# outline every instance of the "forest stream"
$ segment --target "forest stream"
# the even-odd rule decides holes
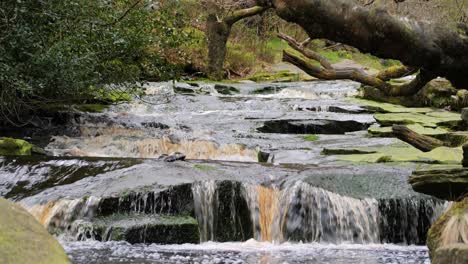
[[[79,113],[68,119],[43,146],[51,156],[0,157],[0,195],[21,204],[58,238],[72,262],[77,264],[94,263],[316,263],[346,264],[430,263],[426,242],[427,230],[448,206],[448,202],[414,192],[406,181],[414,169],[431,165],[412,161],[375,163],[352,160],[341,155],[325,155],[324,149],[374,149],[394,148],[407,144],[390,137],[369,137],[367,130],[378,125],[374,117],[375,109],[350,100],[358,91],[360,84],[348,81],[312,81],[314,82],[217,84],[211,83],[150,83],[145,86],[145,95],[142,99],[112,106],[101,113]]]

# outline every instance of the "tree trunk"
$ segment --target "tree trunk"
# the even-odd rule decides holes
[[[434,138],[416,133],[403,125],[394,125],[392,128],[393,134],[399,139],[406,142],[422,151],[427,152],[432,150],[438,147],[444,146],[444,142]]]
[[[207,27],[206,31],[208,46],[208,65],[207,69],[208,77],[215,80],[220,80],[224,78],[225,74],[224,65],[227,49],[226,45],[233,25],[240,20],[249,17],[259,14],[271,8],[267,5],[265,6],[254,6],[249,8],[237,10],[231,13],[230,15],[223,19],[219,19],[215,14],[210,14],[207,19]]]
[[[369,9],[358,5],[353,1],[345,0],[271,0],[278,15],[284,19],[302,26],[312,38],[324,38],[356,47],[363,52],[370,53],[382,58],[399,60],[404,64],[413,68],[421,69],[427,76],[438,76],[447,78],[454,86],[459,88],[468,87],[468,39],[466,26],[461,25],[457,28],[449,28],[439,24],[433,24],[421,21],[412,21],[393,16],[384,10]]]
[[[210,79],[216,80],[220,80],[224,78],[225,73],[223,68],[227,50],[226,46],[231,31],[232,25],[229,24],[223,21],[219,21],[215,15],[209,15],[207,21],[208,62],[208,67],[207,72]]]

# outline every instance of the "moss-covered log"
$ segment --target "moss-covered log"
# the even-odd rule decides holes
[[[387,11],[379,9],[371,9],[357,5],[354,1],[340,0],[271,0],[278,15],[287,21],[295,23],[303,27],[311,37],[328,39],[356,47],[363,52],[370,53],[382,58],[399,60],[405,65],[420,69],[424,72],[423,80],[429,76],[439,76],[444,77],[451,81],[454,86],[461,88],[468,86],[468,41],[467,32],[463,27],[453,28],[440,24],[421,21],[413,21],[390,15]]]
[[[432,150],[438,147],[445,146],[444,142],[432,137],[419,134],[415,132],[407,127],[403,125],[393,125],[392,129],[392,133],[399,139],[406,142],[422,151],[427,152]]]

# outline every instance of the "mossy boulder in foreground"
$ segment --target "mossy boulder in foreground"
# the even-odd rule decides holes
[[[24,140],[4,137],[0,138],[0,156],[23,155],[28,155],[37,154],[44,155],[45,151],[42,149]]]
[[[466,260],[466,258],[468,241],[466,235],[468,232],[468,196],[460,201],[455,203],[445,212],[443,216],[436,221],[430,229],[428,233],[427,245],[429,249],[431,258],[433,259],[433,263],[438,264],[457,264],[468,263],[457,261],[463,259],[447,254],[453,254],[455,249],[447,250],[452,246],[457,245],[456,251],[462,250]],[[460,243],[465,246],[460,247]],[[450,258],[450,262],[445,262],[449,260]]]
[[[70,263],[63,249],[57,241],[27,212],[20,206],[1,198],[0,199],[0,263],[9,264],[35,263],[36,264],[53,264]]]

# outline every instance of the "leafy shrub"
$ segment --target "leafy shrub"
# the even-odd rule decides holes
[[[125,0],[106,1],[102,0],[91,1],[87,0],[36,0],[32,1],[2,1],[0,5],[0,49],[0,119],[6,119],[12,122],[18,121],[21,114],[29,112],[42,105],[59,102],[64,103],[73,103],[99,99],[107,92],[132,92],[138,89],[139,81],[148,76],[161,80],[171,78],[177,75],[178,67],[167,62],[164,56],[167,49],[172,49],[190,40],[189,36],[180,32],[184,20],[174,7],[177,1],[168,1],[166,6],[162,5],[151,8],[147,1]],[[117,91],[108,87],[118,87]]]

